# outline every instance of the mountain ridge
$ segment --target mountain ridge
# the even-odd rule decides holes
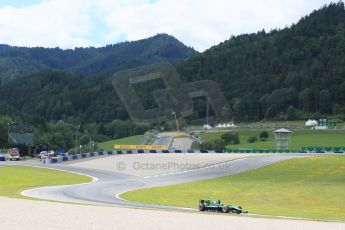
[[[35,47],[21,47],[5,45],[0,45],[0,78],[3,84],[14,79],[26,76],[42,70],[51,69],[68,72],[79,75],[86,76],[90,76],[109,75],[120,70],[137,67],[137,66],[151,64],[159,62],[175,62],[182,59],[187,58],[197,53],[194,49],[186,46],[174,37],[167,34],[158,34],[154,36],[136,41],[124,42],[97,48],[93,47],[68,49]]]
[[[218,83],[233,110],[232,116],[228,118],[238,121],[273,120],[289,120],[327,117],[336,115],[336,119],[345,120],[345,53],[345,15],[344,2],[330,4],[309,14],[291,27],[279,30],[273,30],[268,33],[264,31],[234,37],[197,55],[175,62],[176,69],[183,81],[188,82],[203,80],[212,80]],[[79,74],[67,74],[63,84],[53,81],[59,76],[64,74],[57,71],[46,70],[32,75],[24,80],[15,80],[0,88],[0,99],[23,113],[39,116],[47,120],[58,120],[63,118],[71,120],[79,120],[86,123],[91,122],[109,122],[115,119],[127,120],[129,117],[106,75],[98,78],[86,78]],[[205,111],[198,111],[206,108],[205,102],[198,102],[194,109],[195,113],[192,118],[201,118]],[[60,90],[50,91],[41,89],[30,82],[41,82],[48,81],[51,88]],[[37,91],[38,96],[30,98],[24,95],[32,95],[32,91]],[[79,82],[72,91],[68,87],[75,84],[70,81]],[[169,37],[158,36],[159,39],[169,39]],[[137,46],[140,52],[144,47]],[[141,96],[145,100],[150,96]],[[146,89],[147,93],[153,92]],[[45,76],[56,76],[50,78]],[[149,53],[154,56],[154,52]]]
[[[279,30],[265,31],[233,37],[199,54],[189,49],[182,49],[193,53],[187,58],[174,58],[169,52],[176,50],[173,44],[167,49],[158,49],[148,48],[148,54],[142,45],[134,46],[134,50],[153,62],[159,62],[163,56],[170,57],[182,81],[187,83],[203,80],[211,80],[217,82],[232,109],[222,121],[248,122],[263,120],[294,120],[327,118],[345,122],[345,15],[344,2],[330,4],[309,14],[290,27]],[[87,147],[91,139],[101,142],[110,138],[115,139],[136,134],[140,134],[153,127],[143,124],[134,124],[111,83],[110,73],[117,70],[111,68],[113,61],[122,56],[122,50],[112,56],[112,46],[102,50],[110,53],[110,58],[92,60],[77,65],[76,58],[65,59],[72,65],[59,70],[46,69],[25,56],[18,59],[14,49],[3,57],[0,51],[0,68],[6,69],[15,76],[27,76],[6,82],[0,87],[0,143],[7,143],[7,124],[12,121],[25,121],[35,126],[35,143],[50,143],[55,148],[73,149],[73,141],[76,125],[80,124],[80,143]],[[152,94],[155,90],[163,88],[158,83],[151,81],[146,86],[138,84],[135,89],[143,104],[154,106]],[[200,98],[193,102],[193,115],[181,120],[181,125],[197,120],[203,123],[207,108],[206,101]],[[6,62],[27,66],[32,71],[30,75],[23,69],[19,68],[12,72]],[[97,56],[95,49],[89,49],[87,53],[78,52],[79,58],[84,55]],[[170,38],[162,36],[157,38],[169,41],[159,41],[153,44],[169,44]],[[148,64],[146,62],[132,58],[134,65]],[[169,122],[155,126],[169,128]],[[47,60],[52,66],[57,60],[52,58]],[[121,46],[125,51],[130,43]],[[120,68],[132,67],[126,63]],[[182,45],[171,40],[178,47]],[[217,119],[209,121],[221,122]],[[70,72],[71,66],[75,68]],[[179,114],[178,107],[175,112]],[[91,69],[89,73],[87,67]]]

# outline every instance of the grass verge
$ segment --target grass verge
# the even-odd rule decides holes
[[[300,149],[303,147],[340,147],[345,146],[345,131],[321,131],[311,130],[309,131],[293,131],[289,148],[292,149]],[[271,131],[267,130],[270,135],[269,139],[266,141],[258,141],[254,143],[248,143],[247,141],[250,136],[254,136],[259,137],[259,133],[263,130],[252,130],[240,129],[238,131],[240,139],[240,144],[236,145],[230,145],[226,147],[234,149],[243,148],[268,149],[276,149],[276,144]],[[198,134],[202,139],[204,141],[208,141],[221,138],[221,135],[225,132],[209,132],[211,133]]]
[[[21,192],[28,189],[46,186],[51,186],[64,185],[84,183],[92,181],[90,177],[80,175],[72,173],[55,170],[39,168],[23,166],[0,166],[0,196],[4,196],[12,198],[24,198],[21,194]]]
[[[98,143],[98,147],[101,149],[105,151],[112,151],[115,144],[122,144],[127,145],[133,144],[131,145],[136,145],[142,140],[144,135],[134,135],[136,136],[132,136],[124,138],[113,140],[108,141],[104,142]]]
[[[147,189],[133,191],[122,194],[121,197],[125,199],[143,203],[196,208],[199,199],[219,199],[228,204],[240,205],[250,212],[253,213],[277,216],[288,216],[326,220],[345,220],[345,157],[311,157],[309,158],[288,160],[279,163],[243,173],[211,180]]]

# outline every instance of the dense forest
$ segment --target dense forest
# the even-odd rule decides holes
[[[80,144],[86,145],[91,139],[95,141],[102,141],[112,138],[118,138],[143,133],[152,127],[142,124],[136,124],[130,121],[127,113],[112,86],[109,77],[117,71],[154,63],[167,62],[172,63],[195,55],[197,52],[186,46],[175,38],[165,34],[159,34],[150,38],[132,42],[126,42],[99,48],[76,48],[72,50],[61,50],[63,49],[13,47],[6,45],[0,45],[0,147],[7,143],[8,122],[24,122],[34,125],[35,143],[48,143],[54,148],[71,148],[77,125],[81,125],[80,132]]]
[[[202,80],[213,80],[218,83],[227,99],[232,110],[227,119],[239,121],[276,120],[291,120],[327,117],[345,121],[345,15],[344,2],[330,4],[302,18],[298,23],[286,28],[241,35],[234,37],[199,54],[170,36],[162,34],[141,41],[122,43],[101,48],[79,48],[72,50],[9,47],[5,45],[0,47],[0,76],[2,83],[0,90],[0,116],[0,127],[10,120],[23,120],[36,126],[37,140],[42,142],[59,143],[59,138],[46,133],[62,133],[61,124],[73,131],[76,124],[82,124],[82,131],[85,141],[90,137],[101,140],[140,133],[151,127],[143,124],[135,124],[129,120],[128,114],[111,84],[110,75],[117,71],[147,64],[168,61],[174,63],[178,73],[185,82],[192,82]],[[161,88],[162,81],[141,86],[136,84],[136,90],[145,105],[150,108],[155,106],[152,95],[153,89]],[[186,123],[205,116],[206,106],[205,100],[196,100],[194,106],[194,114],[186,119]],[[5,137],[0,135],[0,141],[5,142]]]
[[[185,81],[195,81],[203,79],[215,80],[221,87],[233,109],[234,119],[249,121],[267,119],[286,119],[291,120],[333,115],[337,115],[344,120],[345,106],[345,18],[344,2],[331,4],[313,12],[308,16],[304,17],[296,24],[280,30],[273,30],[267,34],[264,30],[254,34],[246,34],[231,38],[195,57],[177,64],[178,70]]]
[[[79,48],[64,50],[57,48],[48,48],[38,47],[34,48],[16,47],[5,45],[0,45],[0,82],[5,83],[11,80],[32,74],[43,70],[52,69],[71,73],[82,76],[92,76],[109,75],[121,70],[159,62],[174,62],[191,56],[197,52],[191,48],[187,47],[175,38],[166,34],[159,34],[150,38],[131,42],[125,42],[98,48],[91,47],[87,48]]]

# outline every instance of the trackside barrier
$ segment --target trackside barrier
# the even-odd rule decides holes
[[[229,153],[344,153],[345,151],[345,147],[304,147],[306,148],[298,149],[250,149],[226,149],[226,152]]]
[[[333,153],[340,152],[345,152],[345,147],[306,147],[302,148],[303,151],[310,152],[335,152]]]
[[[83,153],[74,155],[66,156],[61,156],[43,159],[42,162],[45,164],[52,164],[82,159],[90,158],[100,156],[114,155],[129,154],[136,154],[157,153],[223,153],[226,151],[220,150],[189,150],[185,151],[179,150],[114,150],[116,151],[95,152],[87,153]]]

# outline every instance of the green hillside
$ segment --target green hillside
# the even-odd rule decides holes
[[[84,76],[89,76],[110,75],[120,70],[126,69],[159,62],[174,62],[191,56],[197,52],[191,48],[187,47],[175,38],[166,34],[159,34],[150,38],[140,40],[131,42],[125,42],[98,48],[91,47],[87,48],[79,48],[64,50],[57,48],[49,48],[37,47],[33,48],[19,47],[14,47],[6,45],[0,45],[0,82],[5,83],[11,80],[32,74],[42,70],[51,69],[63,71]]]
[[[171,36],[164,34],[134,42],[127,42],[100,48],[77,48],[72,50],[12,47],[0,44],[0,78],[2,82],[0,89],[0,128],[6,134],[6,122],[9,118],[13,121],[25,121],[35,126],[36,141],[71,147],[76,125],[81,124],[83,146],[92,138],[99,142],[143,133],[153,127],[143,124],[134,124],[111,83],[110,75],[116,71],[153,63],[166,62],[174,63],[178,73],[185,83],[207,79],[218,82],[233,112],[227,110],[222,120],[239,122],[302,120],[313,118],[329,118],[345,122],[345,11],[343,2],[330,4],[304,17],[297,23],[287,28],[242,35],[234,37],[199,54],[187,47]],[[164,88],[164,82],[155,80],[134,85],[135,91],[146,109],[151,109],[157,106],[153,95],[160,89]],[[193,114],[181,120],[181,125],[190,124],[194,121],[203,122],[206,114],[206,100],[195,97],[193,105]],[[163,103],[175,105],[171,97],[159,97],[168,99]],[[66,131],[56,124],[64,122]],[[176,106],[175,113],[180,116],[180,107]],[[2,133],[0,140],[6,143],[6,137]],[[166,122],[156,126],[168,128]],[[215,117],[216,123],[221,118]],[[179,89],[168,89],[173,92]]]
[[[280,30],[265,31],[237,36],[207,50],[203,53],[176,63],[177,71],[186,82],[192,82],[204,79],[215,80],[222,89],[233,111],[228,117],[237,121],[280,120],[293,120],[333,116],[341,121],[345,119],[345,48],[345,11],[343,2],[324,7],[303,18],[293,26]],[[144,64],[163,61],[163,59],[176,60],[185,58],[193,54],[192,50],[185,47],[175,39],[167,35],[158,35],[149,39],[96,49],[92,48],[69,50],[55,50],[61,54],[62,59],[52,59],[54,52],[50,49],[40,49],[23,48],[32,61],[42,60],[44,66],[69,72],[45,70],[32,75],[23,80],[12,81],[0,87],[0,100],[23,113],[38,115],[47,120],[56,120],[70,117],[86,121],[101,121],[113,119],[128,119],[127,114],[108,78],[106,72],[111,72]],[[150,108],[156,104],[151,91],[162,88],[159,81],[150,83],[149,88],[139,85],[135,88],[144,104]],[[187,121],[205,116],[206,101],[195,101],[194,114]],[[22,56],[23,49],[6,47],[6,52],[2,54],[0,46],[0,64],[2,55]],[[106,75],[96,78],[85,78],[88,74]],[[112,58],[121,59],[121,65],[116,65]],[[39,65],[29,65],[34,69],[40,69]],[[136,62],[131,58],[140,58],[142,62]],[[79,57],[92,57],[91,61]],[[127,65],[122,63],[132,63]]]
[[[290,27],[279,30],[275,29],[269,32],[263,31],[253,34],[245,34],[231,38],[197,56],[181,62],[177,65],[179,72],[185,81],[192,82],[205,79],[215,80],[221,87],[233,110],[234,120],[249,121],[267,119],[286,120],[295,120],[299,118],[307,119],[314,116],[337,114],[344,120],[345,106],[345,55],[345,17],[344,2],[331,4],[311,13]]]

